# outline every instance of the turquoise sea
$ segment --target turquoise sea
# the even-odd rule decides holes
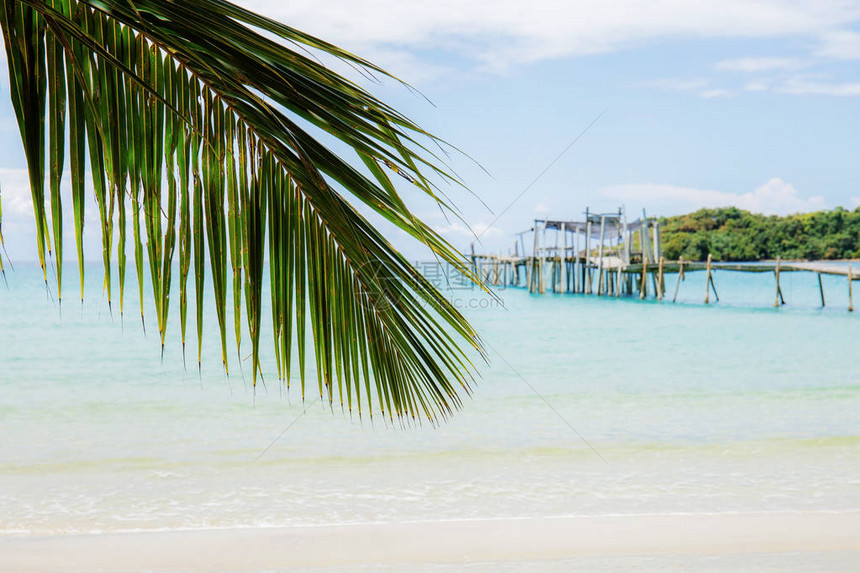
[[[474,518],[860,509],[860,313],[848,313],[845,278],[824,277],[827,307],[820,309],[815,274],[783,273],[783,289],[788,305],[774,309],[773,275],[715,274],[720,303],[703,306],[704,276],[691,273],[681,287],[679,303],[552,295],[534,296],[515,288],[498,291],[503,305],[474,290],[451,292],[486,340],[491,363],[480,367],[482,378],[460,412],[441,428],[394,429],[381,418],[362,420],[310,398],[303,404],[297,388],[279,388],[269,359],[265,385],[253,391],[234,358],[229,379],[222,373],[214,312],[207,312],[202,373],[198,374],[193,343],[184,369],[174,311],[163,361],[150,307],[146,335],[139,322],[135,277],[128,277],[124,317],[108,313],[99,267],[89,267],[84,307],[79,303],[76,268],[67,265],[62,312],[34,266],[19,264],[0,293],[0,534],[37,535],[114,531],[415,521]],[[668,276],[670,299],[675,276]]]

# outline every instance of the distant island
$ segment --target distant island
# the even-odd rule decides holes
[[[852,211],[839,207],[832,210],[791,215],[785,217],[756,214],[733,207],[702,209],[686,215],[659,218],[663,247],[663,256],[668,260],[683,259],[693,261],[704,261],[710,253],[716,261],[753,261],[780,258],[787,259],[807,259],[811,260],[860,258],[860,207]]]

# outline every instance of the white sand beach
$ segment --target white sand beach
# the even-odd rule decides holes
[[[505,314],[475,313],[490,342],[515,368],[498,361],[462,411],[442,427],[402,430],[356,421],[320,403],[304,408],[272,390],[252,396],[235,379],[232,393],[215,368],[185,376],[180,355],[170,355],[159,365],[140,334],[119,335],[96,317],[69,327],[73,335],[46,336],[38,326],[14,327],[0,345],[25,358],[7,361],[0,379],[3,434],[0,461],[0,572],[288,572],[601,573],[857,572],[860,568],[860,433],[855,351],[857,315],[833,311],[759,312],[741,308],[710,309],[539,298],[511,290]],[[0,304],[0,319],[29,326],[31,315],[47,320],[44,301],[35,295],[41,276],[32,272],[34,288]],[[720,282],[721,293],[772,297],[771,283],[740,277]],[[594,344],[594,339],[623,343],[636,376],[617,376],[605,368],[617,360],[618,344]],[[517,371],[595,448],[600,458],[517,376]],[[95,361],[79,346],[89,339],[105,346]],[[41,352],[58,358],[40,362]]]
[[[300,568],[319,568],[423,570],[436,566],[461,567],[492,563],[507,570],[528,570],[528,563],[549,564],[577,558],[589,559],[646,556],[659,563],[659,557],[709,557],[712,566],[722,557],[743,556],[747,565],[754,563],[749,557],[760,554],[785,555],[785,563],[798,563],[798,570],[808,569],[799,558],[813,554],[813,571],[856,571],[860,560],[860,512],[811,512],[605,516],[370,524],[306,527],[226,529],[34,537],[6,537],[0,540],[0,568],[5,571],[180,571],[213,572],[293,570]]]

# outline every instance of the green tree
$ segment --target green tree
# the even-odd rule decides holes
[[[278,374],[289,383],[291,365],[297,361],[304,398],[306,369],[312,360],[318,368],[317,392],[352,409],[434,421],[453,412],[472,382],[474,370],[466,349],[482,350],[476,333],[459,312],[362,215],[355,205],[368,207],[428,247],[438,257],[471,277],[463,256],[409,211],[390,176],[448,208],[431,180],[459,183],[428,148],[441,142],[395,110],[318,61],[319,56],[334,58],[373,75],[386,72],[331,44],[222,0],[0,0],[0,16],[10,75],[10,92],[29,169],[40,264],[47,283],[46,259],[56,261],[57,293],[62,300],[63,210],[60,182],[68,149],[77,256],[83,290],[82,231],[85,217],[97,217],[101,226],[105,288],[109,302],[116,293],[123,312],[127,241],[132,249],[142,315],[145,274],[150,284],[163,348],[173,285],[178,285],[182,345],[184,353],[187,311],[194,306],[199,364],[204,279],[212,283],[223,361],[227,369],[227,329],[232,327],[238,344],[247,325],[256,384],[261,333],[261,301],[266,280],[271,294],[274,344]],[[98,213],[84,213],[87,165],[92,173]],[[355,151],[359,169],[330,148],[336,139]],[[118,284],[111,284],[111,269],[118,271]],[[127,218],[131,218],[131,236],[126,238]],[[230,306],[235,322],[227,325]]]
[[[661,219],[665,257],[671,260],[681,256],[689,260],[704,260],[710,252],[715,260],[732,261],[750,261],[780,257],[787,259],[831,259],[854,258],[860,255],[860,208],[850,211],[840,207],[827,211],[791,215],[784,217],[761,215],[730,207],[715,209],[701,209],[693,213]]]

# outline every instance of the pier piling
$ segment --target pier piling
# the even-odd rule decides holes
[[[825,300],[822,280],[821,273],[817,273],[818,283],[820,294],[821,303],[822,309],[825,305]]]
[[[712,257],[710,253],[707,255],[706,270],[707,274],[706,279],[706,291],[704,300],[704,304],[709,304],[709,298],[711,282],[712,264]]]
[[[679,290],[680,283],[684,278],[684,260],[682,256],[678,260],[679,265],[678,274],[674,293],[672,301],[673,303],[676,302],[677,297]]]
[[[643,262],[641,277],[640,296],[640,300],[643,300],[647,295],[647,274],[648,260],[646,257]]]
[[[781,257],[777,257],[776,262],[776,266],[774,271],[776,286],[776,291],[775,298],[774,307],[778,307],[785,304],[784,298],[781,290],[780,283]]]

